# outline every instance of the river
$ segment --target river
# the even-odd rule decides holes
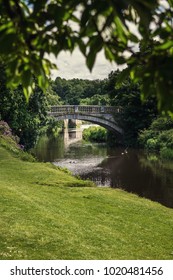
[[[154,155],[149,155],[143,151],[132,149],[111,148],[104,144],[94,144],[84,142],[81,138],[81,130],[71,130],[60,135],[56,138],[49,138],[45,136],[40,138],[34,150],[34,152],[39,161],[52,162],[56,165],[68,168],[75,175],[79,175],[83,179],[89,179],[95,182],[97,186],[102,187],[120,188],[129,192],[135,193],[142,197],[148,198],[154,201],[156,201],[168,207],[173,208],[173,162],[162,162]]]

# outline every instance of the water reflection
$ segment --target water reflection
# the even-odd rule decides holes
[[[151,160],[144,152],[136,150],[129,149],[127,154],[121,149],[109,148],[105,145],[101,144],[89,144],[81,141],[75,142],[73,137],[69,137],[69,142],[72,138],[74,142],[70,144],[65,141],[62,134],[57,138],[49,139],[45,137],[41,138],[35,150],[36,156],[42,161],[50,161],[60,166],[65,167],[71,170],[73,174],[79,175],[84,179],[89,179],[95,182],[99,186],[109,186],[113,188],[121,188],[129,192],[135,193],[139,195],[161,203],[169,207],[173,207],[173,163],[164,163],[155,160]]]
[[[157,201],[169,207],[173,207],[173,172],[170,171],[173,170],[173,164],[171,164],[171,170],[168,171],[165,167],[163,163],[156,162],[152,162],[148,161],[147,156],[144,152],[137,151],[133,150],[129,150],[128,155],[122,156],[119,150],[117,148],[117,157],[109,157],[103,160],[103,162],[99,166],[103,169],[102,173],[97,173],[97,181],[109,183],[110,186],[114,188],[121,188],[129,192],[135,193],[143,197],[149,198],[152,200]],[[86,175],[84,174],[81,178],[89,178],[94,181],[95,175],[95,170]]]

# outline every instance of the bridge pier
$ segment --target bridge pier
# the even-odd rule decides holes
[[[68,119],[64,119],[64,129],[68,129],[68,125],[69,121]]]
[[[74,128],[79,127],[82,123],[83,122],[77,119],[64,119],[64,126],[65,130],[67,128]]]

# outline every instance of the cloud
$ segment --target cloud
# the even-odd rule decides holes
[[[80,53],[79,49],[75,49],[73,53],[71,54],[68,52],[64,52],[64,51],[59,54],[58,58],[55,58],[52,54],[50,57],[51,61],[57,65],[58,69],[59,70],[53,70],[52,73],[52,79],[59,77],[67,79],[79,78],[80,79],[91,79],[89,80],[98,79],[102,79],[107,78],[109,73],[118,69],[119,68],[120,69],[115,63],[111,63],[107,60],[106,59],[104,55],[104,52],[102,50],[97,56],[97,58],[93,69],[91,73],[90,72],[87,67],[85,63],[85,59],[83,55]]]

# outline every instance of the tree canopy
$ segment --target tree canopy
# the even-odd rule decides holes
[[[40,132],[41,127],[45,126],[48,122],[47,112],[48,108],[48,101],[50,94],[44,95],[40,89],[36,83],[36,85],[34,90],[34,94],[30,98],[27,104],[21,87],[22,86],[18,86],[15,90],[7,89],[6,84],[5,66],[0,63],[0,120],[7,122],[12,130],[13,134],[19,136],[19,143],[27,149],[31,148],[35,143]]]
[[[173,112],[173,86],[172,82],[173,66],[173,0],[152,0],[148,1],[144,0],[99,0],[26,0],[0,0],[0,58],[7,62],[7,68],[8,84],[16,86],[22,83],[27,99],[31,93],[34,85],[33,75],[37,77],[39,86],[43,89],[47,87],[49,73],[55,66],[48,58],[50,54],[58,55],[63,50],[72,52],[77,45],[85,57],[87,67],[92,70],[98,52],[103,48],[106,58],[110,61],[115,61],[119,65],[127,64],[127,67],[121,76],[119,82],[123,81],[125,75],[130,74],[134,81],[141,81],[143,98],[149,95],[157,95],[158,105],[160,110]]]

